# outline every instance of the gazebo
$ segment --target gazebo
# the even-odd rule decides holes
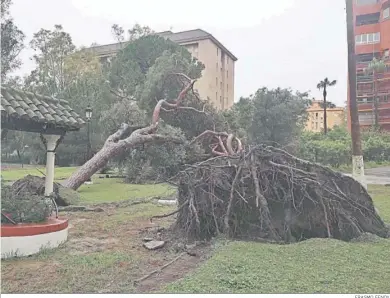
[[[55,201],[51,196],[53,192],[55,157],[55,152],[57,147],[62,139],[68,131],[78,131],[85,123],[81,117],[70,107],[67,101],[2,86],[1,89],[1,129],[3,140],[3,134],[10,130],[15,130],[28,132],[39,133],[47,151],[46,167],[45,188],[44,195]],[[17,224],[7,217],[14,225],[1,224],[1,258],[6,258],[18,256],[28,256],[39,252],[43,248],[55,248],[67,240],[68,232],[68,220],[59,218],[54,218],[50,217],[47,221],[38,223],[21,223]]]
[[[70,107],[68,102],[64,100],[32,93],[5,86],[1,86],[1,124],[2,134],[8,130],[15,130],[28,132],[39,133],[46,148],[47,156],[46,163],[45,196],[50,196],[53,192],[55,157],[55,152],[60,142],[68,131],[78,131],[86,122]]]

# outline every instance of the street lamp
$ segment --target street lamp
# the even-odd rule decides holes
[[[92,115],[92,109],[88,104],[88,106],[85,110],[85,114],[87,121],[87,148],[86,161],[88,161],[91,157],[91,148],[90,131],[90,126]],[[86,181],[92,183],[91,178],[90,178]]]
[[[24,163],[23,162],[25,150],[26,150],[30,147],[27,145],[26,144],[23,148],[21,154],[22,152],[21,157],[21,167],[23,168],[24,167]]]

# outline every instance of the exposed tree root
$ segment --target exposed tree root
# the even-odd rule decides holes
[[[160,268],[153,271],[134,281],[134,285],[135,283],[136,285],[152,276],[153,275],[160,272],[164,269],[178,260],[187,253],[182,253],[175,258],[169,262],[165,264],[161,267]]]
[[[179,174],[179,195],[178,200],[180,205],[186,204],[178,212],[176,227],[185,233],[190,238],[205,240],[215,236],[222,231],[232,238],[267,239],[288,242],[316,237],[341,239],[347,241],[366,232],[383,237],[389,237],[389,231],[375,210],[372,199],[367,192],[358,182],[351,178],[326,167],[297,158],[280,149],[268,146],[256,146],[248,152],[227,156],[220,156],[190,166]]]

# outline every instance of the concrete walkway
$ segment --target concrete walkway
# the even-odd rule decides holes
[[[367,183],[368,184],[378,184],[382,185],[389,184],[390,186],[390,167],[388,166],[386,167],[381,167],[369,169],[365,169],[365,175]],[[352,176],[351,174],[347,174],[345,175]]]

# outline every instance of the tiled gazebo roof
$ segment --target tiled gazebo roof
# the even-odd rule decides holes
[[[1,86],[1,117],[2,129],[18,130],[51,134],[62,134],[68,131],[77,131],[86,123],[69,105],[67,101],[20,90],[14,88]]]

